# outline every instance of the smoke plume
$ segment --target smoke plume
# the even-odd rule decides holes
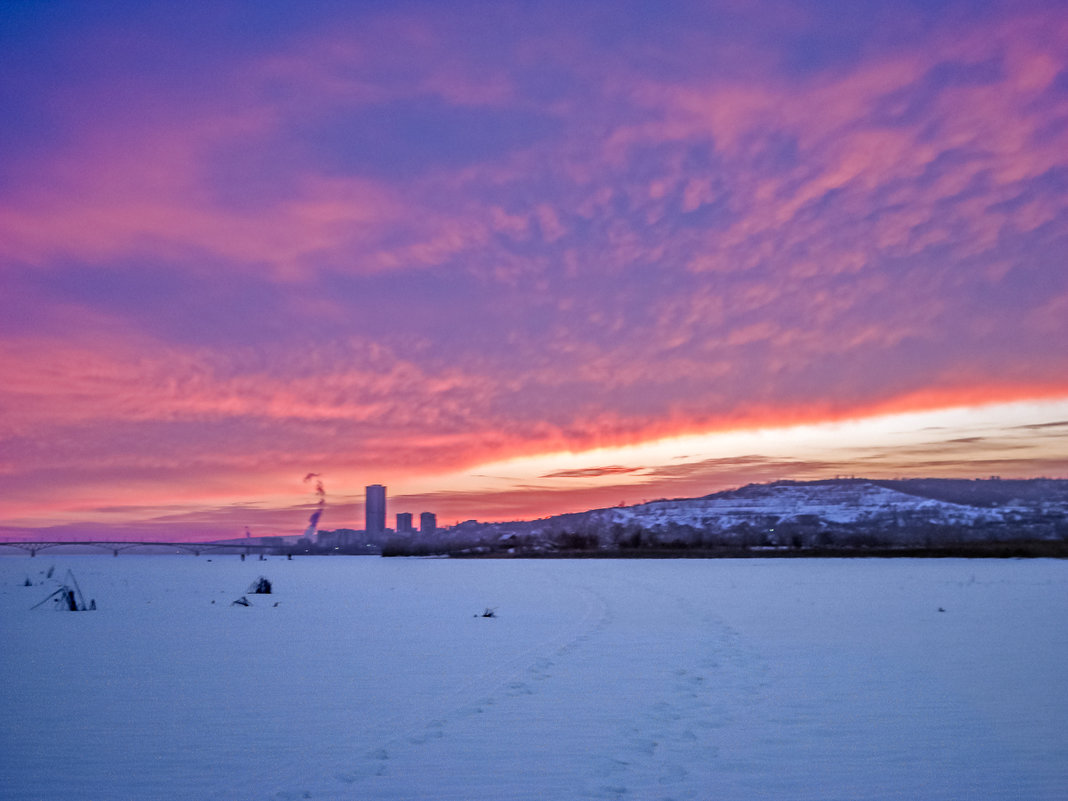
[[[319,473],[307,473],[303,480],[303,484],[315,479],[315,494],[318,498],[317,507],[310,516],[309,520],[309,524],[304,533],[304,537],[311,540],[316,534],[319,520],[325,507],[325,490]]]

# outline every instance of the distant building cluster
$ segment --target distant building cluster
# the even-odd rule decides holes
[[[345,549],[370,545],[379,545],[393,534],[410,537],[417,534],[421,537],[432,535],[438,531],[436,514],[432,512],[423,512],[419,515],[418,528],[416,530],[413,512],[398,512],[395,517],[396,525],[395,529],[387,529],[387,488],[379,483],[365,486],[365,525],[363,531],[348,529],[319,532],[313,541],[307,531],[305,537],[309,546],[332,549]]]
[[[396,528],[395,530],[398,535],[408,535],[413,534],[417,531],[414,527],[413,513],[396,513]],[[437,530],[436,515],[430,512],[424,512],[420,514],[418,533],[425,536],[434,534]]]

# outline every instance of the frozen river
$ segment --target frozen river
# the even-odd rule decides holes
[[[458,560],[338,557],[240,562],[237,557],[49,556],[0,558],[0,799],[72,799],[453,799],[466,801],[528,799],[1063,799],[1068,783],[1068,562],[1045,560]],[[31,609],[70,569],[99,608],[86,614]],[[252,607],[230,606],[260,574],[274,582],[272,595],[249,595]]]

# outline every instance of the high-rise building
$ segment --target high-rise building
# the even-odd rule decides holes
[[[398,513],[396,516],[396,532],[399,534],[409,534],[413,532],[413,517],[412,513]]]
[[[436,530],[436,514],[428,512],[423,512],[420,516],[420,534],[423,535],[434,534]]]
[[[377,534],[383,534],[385,530],[386,512],[386,486],[374,484],[366,487],[365,508],[365,530],[368,535]]]

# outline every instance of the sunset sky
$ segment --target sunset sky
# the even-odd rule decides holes
[[[362,527],[364,484],[389,486],[389,513],[436,511],[440,521],[524,519],[663,497],[695,496],[756,481],[836,476],[1068,476],[1068,6],[1063,2],[898,0],[662,2],[5,2],[0,18],[0,537],[182,539],[300,533],[318,499],[304,475],[320,473],[327,496],[322,528]]]

